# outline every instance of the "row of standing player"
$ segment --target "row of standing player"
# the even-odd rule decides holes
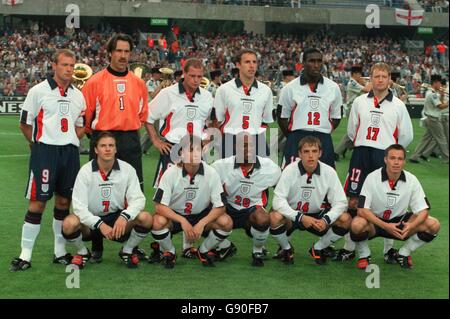
[[[212,97],[198,87],[203,74],[203,67],[199,61],[193,60],[185,65],[183,81],[165,90],[152,101],[148,117],[146,106],[147,94],[145,85],[126,70],[132,46],[132,40],[123,34],[112,38],[108,45],[112,65],[97,74],[88,82],[83,90],[87,105],[85,117],[87,130],[92,130],[91,151],[92,156],[96,137],[102,130],[112,130],[117,140],[118,158],[122,158],[135,167],[142,187],[142,163],[137,130],[143,122],[147,121],[147,128],[153,143],[161,153],[161,173],[169,164],[168,151],[183,135],[173,127],[180,125],[181,131],[193,133],[203,128],[212,108]],[[339,123],[342,100],[336,84],[320,75],[322,56],[318,50],[307,50],[304,55],[305,69],[299,79],[282,91],[279,123],[291,142],[285,153],[286,163],[295,158],[298,139],[305,135],[318,135],[324,147],[321,160],[334,166],[332,146],[329,134]],[[252,129],[262,133],[260,126],[271,122],[271,91],[262,83],[255,81],[257,62],[255,53],[248,49],[238,56],[239,78],[224,85],[218,90],[215,105],[215,124],[222,121],[225,135],[235,135],[237,131]],[[33,245],[39,231],[40,219],[47,201],[56,190],[54,230],[55,234],[55,261],[64,263],[70,258],[63,247],[64,240],[60,232],[62,219],[68,214],[70,188],[55,179],[60,176],[47,168],[32,166],[46,157],[39,155],[32,156],[28,192],[30,201],[22,236],[22,252],[16,263],[29,262]],[[45,143],[46,135],[45,119],[49,119],[49,113],[39,106],[42,101],[30,95],[28,107],[24,107],[21,118],[23,131],[34,147]],[[60,68],[60,75],[55,73],[54,82],[61,82],[60,95],[67,97],[69,93],[76,94],[69,81],[70,63],[60,64],[56,59],[54,66],[55,72]],[[362,184],[360,168],[352,168],[351,185]],[[156,117],[165,121],[160,131],[165,140],[160,140],[152,124]],[[65,109],[71,100],[57,99],[59,115],[67,115]],[[59,124],[62,132],[66,132],[71,119],[65,116]],[[50,87],[52,96],[56,87],[50,78],[42,87]],[[77,117],[76,108],[71,107],[73,123]],[[74,176],[63,179],[66,184],[74,180]],[[378,134],[378,130],[373,130],[372,141]],[[79,167],[79,162],[64,167]],[[367,98],[377,100],[377,92],[374,87],[375,96]],[[82,110],[82,102],[78,101],[78,108]],[[60,191],[54,186],[67,188]],[[77,168],[65,170],[78,172]],[[372,128],[367,126],[369,136]],[[400,125],[396,122],[397,133]],[[385,99],[381,98],[379,107]],[[156,180],[163,175],[157,174]],[[74,139],[72,145],[78,145]],[[56,173],[58,167],[52,168]]]

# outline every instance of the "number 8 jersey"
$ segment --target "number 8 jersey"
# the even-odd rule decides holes
[[[57,84],[54,79],[49,77],[47,80],[40,83],[31,88],[25,100],[21,110],[20,123],[33,126],[32,141],[39,142],[49,145],[65,145],[72,144],[79,147],[79,141],[74,127],[84,127],[83,119],[84,113],[86,107],[84,98],[81,92],[71,84],[66,91]]]

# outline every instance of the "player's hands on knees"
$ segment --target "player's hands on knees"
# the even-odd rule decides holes
[[[406,222],[402,222],[403,227],[401,231],[402,235],[402,239],[403,239],[407,238],[410,234],[412,230],[411,223]]]
[[[386,231],[390,234],[396,237],[397,238],[402,239],[403,233],[402,235],[402,231],[399,227],[401,223],[386,223],[385,228]]]
[[[318,220],[315,220],[315,223],[312,225],[314,229],[315,229],[320,232],[324,231],[327,227],[327,223],[322,219]]]
[[[316,220],[313,218],[309,216],[305,215],[302,216],[301,222],[305,228],[308,228],[316,226],[315,225]]]
[[[172,146],[170,143],[163,141],[159,139],[157,139],[154,144],[154,146],[158,149],[161,154],[169,155]]]
[[[117,240],[118,239],[122,237],[125,233],[125,229],[127,224],[127,220],[124,217],[120,216],[116,221],[112,230],[113,238]]]
[[[181,223],[182,228],[186,236],[187,241],[192,242],[193,242],[197,239],[196,236],[193,226],[186,220],[185,221]]]
[[[113,240],[113,230],[110,226],[105,223],[102,223],[99,228],[99,229],[103,236],[109,240]]]
[[[199,239],[203,232],[206,225],[201,221],[199,221],[193,228],[194,232],[196,236],[196,239]]]

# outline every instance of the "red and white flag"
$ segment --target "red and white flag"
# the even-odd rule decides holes
[[[25,0],[4,0],[1,2],[5,5],[9,5],[13,6],[19,4],[23,4],[23,1]]]
[[[416,26],[420,25],[423,19],[424,11],[425,10],[412,10],[400,9],[396,8],[395,11],[396,22],[400,24],[406,25],[409,26]]]

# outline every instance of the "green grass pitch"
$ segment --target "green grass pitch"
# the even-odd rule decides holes
[[[196,260],[178,259],[174,270],[167,270],[158,265],[142,263],[137,271],[128,269],[120,262],[118,255],[120,244],[105,241],[105,250],[103,264],[89,265],[80,274],[80,289],[66,289],[66,274],[64,266],[52,264],[53,248],[53,234],[51,228],[53,202],[49,202],[43,218],[41,231],[35,246],[31,269],[25,272],[9,273],[9,262],[20,253],[20,237],[27,201],[23,196],[27,180],[28,164],[28,146],[18,127],[18,116],[1,116],[0,124],[0,298],[201,298],[405,298],[449,298],[448,277],[448,224],[449,216],[448,193],[448,166],[435,159],[423,164],[407,164],[406,168],[418,177],[432,205],[431,214],[441,221],[441,232],[434,242],[417,250],[413,255],[414,269],[405,271],[397,265],[385,265],[382,254],[383,240],[378,238],[370,242],[374,262],[380,268],[380,288],[368,289],[365,284],[368,273],[355,268],[355,262],[337,263],[329,261],[327,265],[321,267],[314,264],[307,251],[316,238],[305,232],[294,232],[293,243],[296,249],[295,264],[288,267],[276,260],[268,260],[262,268],[251,267],[251,241],[242,230],[235,230],[230,239],[238,246],[238,254],[212,268],[205,268]],[[151,153],[143,157],[147,203],[147,211],[153,212],[151,184],[158,156],[153,148]],[[415,140],[409,148],[410,154],[425,131],[418,124],[418,119],[414,119]],[[337,163],[337,170],[342,182],[346,176],[349,156]],[[346,129],[345,118],[333,136],[335,146]],[[273,253],[277,246],[270,236],[267,249]],[[182,234],[174,236],[175,246],[180,251]],[[141,246],[148,251],[151,240],[149,236]],[[344,244],[342,239],[335,246],[339,248]],[[81,156],[83,164],[87,161],[87,156]],[[68,250],[73,253],[75,248],[68,246]],[[396,242],[397,247],[402,243]]]

